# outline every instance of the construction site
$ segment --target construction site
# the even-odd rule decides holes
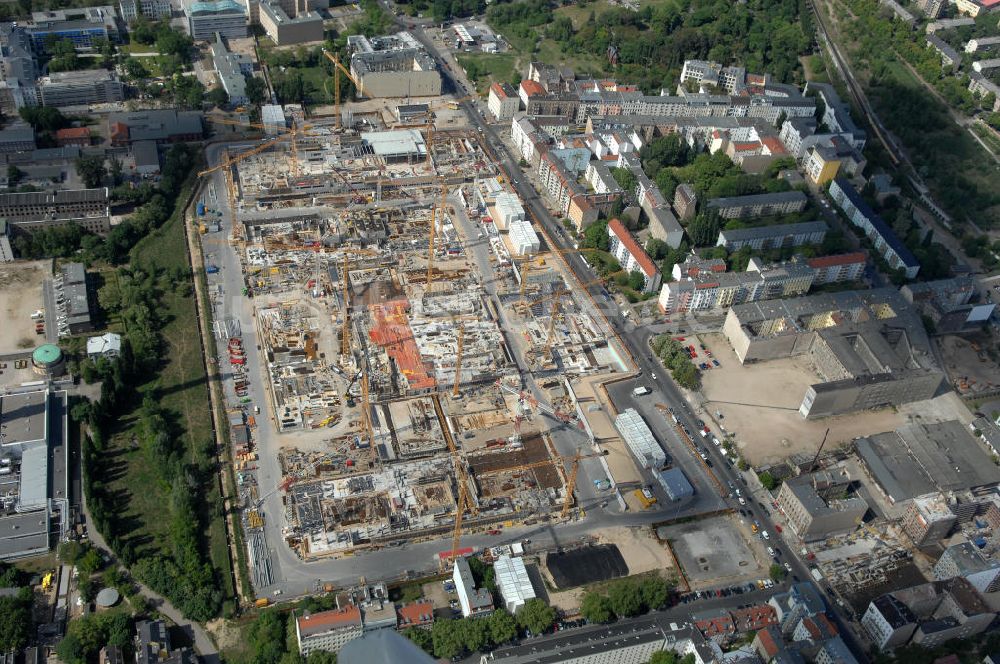
[[[263,551],[264,501],[277,494],[284,508],[281,532],[289,547],[306,560],[451,535],[455,552],[462,532],[573,516],[573,489],[580,460],[597,455],[591,447],[577,441],[575,454],[560,454],[552,439],[570,428],[586,438],[587,428],[569,382],[573,376],[601,374],[625,368],[600,319],[573,296],[561,263],[484,150],[475,131],[435,131],[432,122],[424,126],[372,126],[379,119],[347,114],[349,125],[296,122],[278,136],[255,146],[227,147],[220,163],[204,172],[224,177],[234,247],[242,273],[244,295],[252,302],[256,342],[267,402],[259,426],[273,426],[276,444],[259,444],[239,468],[249,545]],[[277,488],[258,487],[247,464],[269,453],[278,457],[282,479]],[[229,352],[235,376],[243,376],[242,344],[238,353]]]

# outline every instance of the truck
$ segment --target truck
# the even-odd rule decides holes
[[[259,598],[255,600],[255,607],[262,608],[266,607],[270,604],[270,600],[264,596],[263,598]]]
[[[633,389],[632,392],[633,396],[643,396],[648,394],[652,391],[648,387],[644,386],[640,386]]]
[[[196,210],[197,216],[201,217],[205,215],[206,206],[205,206],[204,202],[198,202]]]
[[[656,498],[648,487],[634,490],[634,494],[641,504],[643,509],[648,509],[653,505],[657,503],[657,499]]]
[[[208,265],[206,268],[206,273],[209,274],[214,274],[219,272],[219,267],[215,265]]]

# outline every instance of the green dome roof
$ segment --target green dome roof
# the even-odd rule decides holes
[[[32,356],[33,360],[36,364],[46,365],[56,363],[61,359],[62,355],[61,349],[57,346],[53,344],[44,344],[35,349]]]

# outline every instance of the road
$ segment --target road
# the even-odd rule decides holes
[[[631,355],[644,384],[652,389],[652,394],[642,397],[633,397],[630,389],[612,390],[612,397],[619,411],[629,407],[649,412],[645,400],[655,399],[672,407],[691,432],[697,432],[696,417],[691,405],[673,381],[669,379],[667,370],[648,351],[648,340],[655,333],[648,327],[635,325],[624,318],[616,302],[603,297],[603,286],[591,283],[597,278],[567,242],[561,227],[523,175],[517,163],[494,128],[487,122],[478,105],[465,101],[460,104],[471,122],[483,136],[483,142],[495,149],[494,160],[500,164],[508,180],[526,205],[526,211],[545,232],[549,246],[558,252],[580,285],[593,284],[585,287],[595,305],[607,318],[617,335],[619,341]],[[738,471],[721,454],[718,447],[707,445],[715,472],[722,485],[749,487],[748,475]],[[830,597],[826,594],[826,600],[848,645],[861,660],[865,660],[863,649]],[[777,534],[768,508],[761,502],[750,500],[745,508],[750,518],[759,522],[762,529]],[[773,545],[780,560],[790,562],[793,578],[810,579],[809,570],[796,555],[791,555],[775,541]],[[441,64],[442,54],[419,26],[410,31]],[[454,69],[442,68],[442,73],[456,91],[462,92],[464,85],[455,79]],[[646,417],[648,423],[654,423],[656,418]]]

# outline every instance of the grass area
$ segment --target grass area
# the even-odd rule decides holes
[[[486,54],[482,53],[474,54],[455,54],[459,63],[465,70],[470,79],[474,81],[480,94],[485,94],[492,82],[509,83],[513,81],[519,56],[510,53],[498,54]]]
[[[1000,137],[988,128],[978,123],[972,125],[972,129],[977,136],[984,142],[995,155],[1000,155]]]
[[[214,449],[207,380],[201,350],[195,299],[189,291],[169,289],[162,292],[161,302],[167,323],[161,331],[166,347],[165,360],[157,377],[140,388],[140,393],[151,395],[175,421],[192,464],[214,466]],[[137,422],[142,399],[136,399],[136,409],[121,416],[111,441],[110,455],[116,459],[116,471],[103,479],[111,491],[123,497],[118,503],[127,506],[121,518],[129,523],[124,529],[136,543],[140,559],[144,548],[171,550],[168,510],[170,491],[157,468],[148,463],[149,458],[133,441],[133,428]],[[139,242],[132,251],[132,262],[148,270],[189,270],[188,254],[183,226],[183,206],[188,199],[193,182],[189,182],[178,196],[178,208],[162,227]],[[217,483],[213,482],[206,487],[204,502],[206,525],[206,546],[214,567],[222,580],[222,588],[227,597],[233,594],[225,527],[220,508],[221,502]]]

